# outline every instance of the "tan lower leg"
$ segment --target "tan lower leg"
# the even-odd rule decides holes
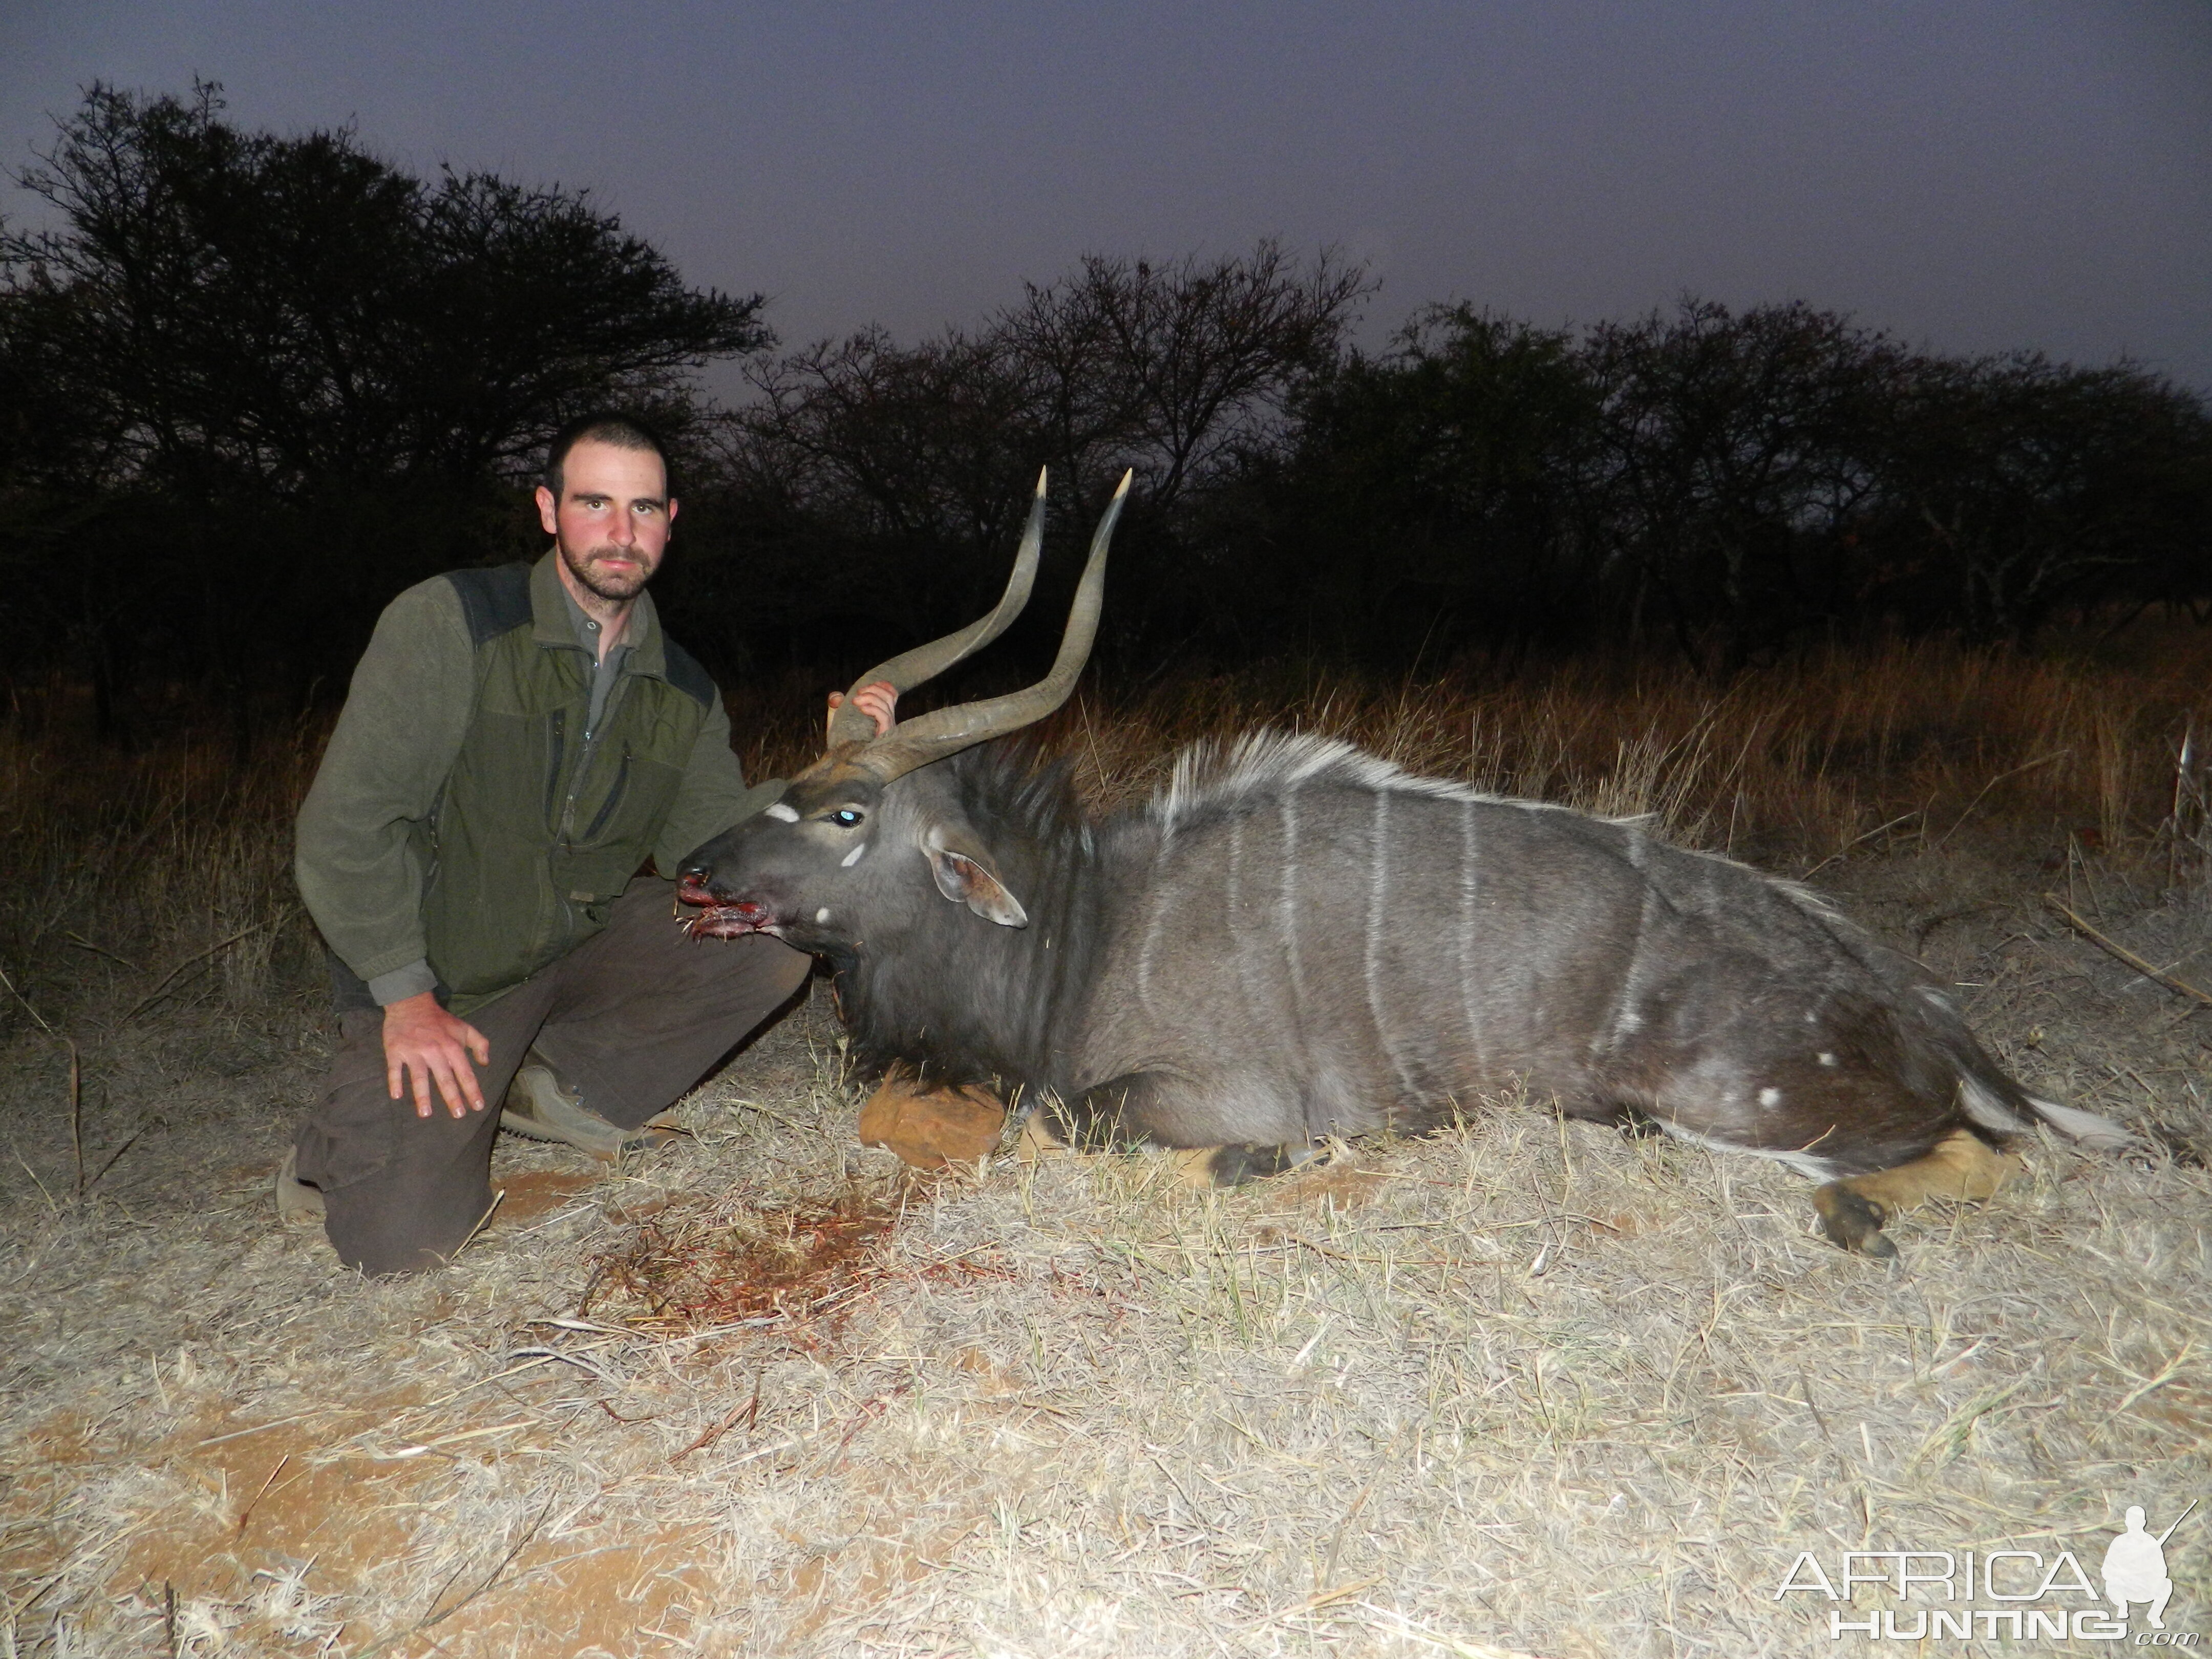
[[[2026,1167],[2016,1155],[1996,1151],[1967,1130],[1954,1131],[1922,1158],[1895,1168],[1847,1177],[1838,1183],[1892,1212],[1913,1207],[1932,1197],[1978,1200],[1989,1198]]]
[[[1214,1160],[1221,1148],[1216,1147],[1175,1149],[1166,1155],[1174,1171],[1174,1184],[1191,1188],[1210,1188],[1215,1183]]]
[[[1923,1158],[1892,1169],[1846,1177],[1823,1185],[1813,1197],[1826,1237],[1844,1249],[1882,1258],[1894,1257],[1896,1249],[1881,1233],[1885,1222],[1899,1210],[1913,1207],[1932,1197],[1979,1200],[1991,1196],[2025,1166],[2016,1156],[1996,1151],[1966,1130],[1960,1130],[1946,1137]]]
[[[1055,1133],[1048,1113],[1040,1108],[1031,1111],[1024,1120],[1016,1144],[1016,1155],[1024,1162],[1032,1162],[1049,1152],[1066,1150],[1066,1144]]]

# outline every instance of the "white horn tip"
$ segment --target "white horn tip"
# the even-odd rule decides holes
[[[1118,501],[1125,497],[1130,489],[1133,477],[1133,467],[1126,471],[1115,495],[1115,499]]]
[[[1039,497],[1043,497],[1047,492],[1047,478],[1048,468],[1045,466],[1041,466],[1035,493]]]

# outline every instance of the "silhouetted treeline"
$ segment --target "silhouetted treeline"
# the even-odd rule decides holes
[[[222,120],[217,88],[202,85],[190,99],[144,98],[98,85],[21,182],[56,211],[52,229],[0,237],[0,483],[11,532],[0,553],[0,622],[17,645],[10,678],[58,665],[91,680],[106,726],[118,687],[182,676],[219,691],[243,715],[258,688],[293,689],[348,672],[380,607],[402,586],[438,570],[534,547],[515,483],[550,432],[580,408],[612,398],[687,422],[690,370],[764,343],[759,301],[688,289],[668,260],[577,192],[528,190],[480,173],[416,179],[363,152],[346,131],[287,138],[244,131]]]
[[[1052,467],[1056,543],[1029,644],[1043,649],[1081,538],[1125,465],[1139,479],[1117,547],[1106,648],[1127,668],[1300,651],[1405,664],[1660,641],[1721,672],[1809,634],[1886,629],[2025,640],[2060,614],[2166,604],[2212,621],[2212,420],[2202,398],[2142,368],[1928,354],[1802,304],[1730,311],[1698,300],[1640,320],[1552,331],[1466,307],[1425,311],[1379,355],[1349,349],[1347,331],[1372,289],[1361,270],[1261,244],[1246,256],[1159,264],[1098,257],[969,328],[904,346],[874,330],[774,356],[754,299],[699,290],[581,192],[526,190],[485,174],[413,178],[362,150],[348,131],[284,138],[235,129],[208,87],[181,100],[94,88],[24,181],[57,210],[53,230],[0,240],[0,407],[9,522],[0,613],[17,644],[9,676],[62,671],[93,683],[106,723],[127,687],[178,678],[222,691],[242,715],[256,690],[341,682],[381,603],[425,573],[535,549],[526,475],[551,427],[588,404],[636,404],[672,428],[684,460],[677,553],[659,589],[686,641],[734,672],[793,665],[833,672],[969,618],[996,592],[1037,466]],[[756,395],[732,411],[702,398],[692,371],[717,358],[742,358]]]
[[[1926,354],[1802,304],[1730,311],[1700,301],[1634,322],[1552,331],[1462,307],[1428,311],[1376,356],[1341,348],[1358,274],[1297,268],[1268,245],[1244,259],[1161,270],[1099,259],[978,330],[903,349],[869,334],[759,369],[763,403],[732,418],[720,523],[736,573],[779,557],[790,573],[763,586],[782,624],[826,625],[859,609],[897,629],[975,610],[1001,571],[1025,481],[1043,460],[1066,482],[1065,532],[1079,535],[1125,464],[1147,487],[1116,556],[1115,623],[1124,650],[1244,659],[1293,647],[1383,664],[1656,638],[1722,670],[1811,633],[1884,628],[2023,640],[2062,611],[2163,602],[2207,612],[2212,596],[2212,423],[2202,399],[2137,367],[2069,368],[2029,354],[1972,360]],[[808,562],[854,579],[836,586],[805,580]]]

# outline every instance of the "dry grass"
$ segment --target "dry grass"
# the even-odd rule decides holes
[[[1142,687],[1089,690],[1040,730],[1047,747],[1071,754],[1085,793],[1103,808],[1140,799],[1164,781],[1173,752],[1189,743],[1272,724],[1340,736],[1418,771],[1607,813],[1656,812],[1677,839],[1761,858],[1819,861],[1842,850],[1938,846],[1972,823],[2081,833],[2087,846],[2138,844],[2172,816],[2176,749],[2192,715],[2205,735],[2212,709],[2212,633],[2145,625],[2095,648],[2040,658],[1924,641],[1809,652],[1718,686],[1689,674],[1673,659],[1626,663],[1585,659],[1495,682],[1458,672],[1434,679],[1380,682],[1295,664],[1214,677],[1170,675]],[[741,694],[734,711],[750,774],[787,775],[812,757],[820,726],[817,688],[789,683]]]
[[[2212,1264],[2202,1170],[2033,1150],[2033,1179],[1986,1207],[1936,1208],[1900,1224],[1897,1270],[1838,1254],[1812,1236],[1804,1185],[1780,1170],[1559,1122],[1510,1101],[1425,1141],[1359,1146],[1330,1168],[1225,1194],[1177,1192],[1150,1158],[1002,1159],[922,1178],[859,1147],[821,999],[688,1103],[696,1141],[615,1171],[553,1149],[502,1142],[501,1218],[437,1279],[365,1285],[266,1213],[264,1176],[318,1062],[311,963],[284,884],[283,817],[313,744],[287,744],[243,780],[189,750],[61,767],[58,749],[0,733],[0,968],[82,1055],[81,1135],[95,1181],[76,1197],[65,1051],[12,1000],[1,1028],[9,1206],[0,1225],[0,1655],[770,1653],[1778,1655],[1832,1650],[1824,1601],[1772,1594],[1799,1552],[1874,1548],[2074,1550],[2090,1571],[2130,1502],[2162,1526],[2210,1484]],[[2052,886],[2109,937],[2185,981],[2212,978],[2203,822],[2175,748],[2209,678],[2166,641],[2158,663],[2063,665],[1926,651],[1813,661],[1716,696],[1693,682],[1579,672],[1506,687],[1187,683],[1062,716],[1054,731],[1101,799],[1142,793],[1176,741],[1273,717],[1354,736],[1419,768],[1664,818],[1680,835],[1802,872],[1968,988],[1975,1021],[2024,1078],[2087,1106],[2206,1136],[2212,1010],[2143,979],[2036,902]],[[2170,1542],[2176,1630],[2212,1626],[2212,1526],[2199,1511]],[[225,965],[258,924],[268,954]],[[1856,1617],[1896,1600],[1862,1586]]]

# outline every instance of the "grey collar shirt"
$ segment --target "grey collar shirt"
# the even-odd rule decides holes
[[[611,690],[618,678],[631,647],[626,642],[615,643],[602,654],[600,649],[603,625],[583,610],[564,583],[562,592],[578,642],[594,663],[586,737],[587,740],[599,731]]]

